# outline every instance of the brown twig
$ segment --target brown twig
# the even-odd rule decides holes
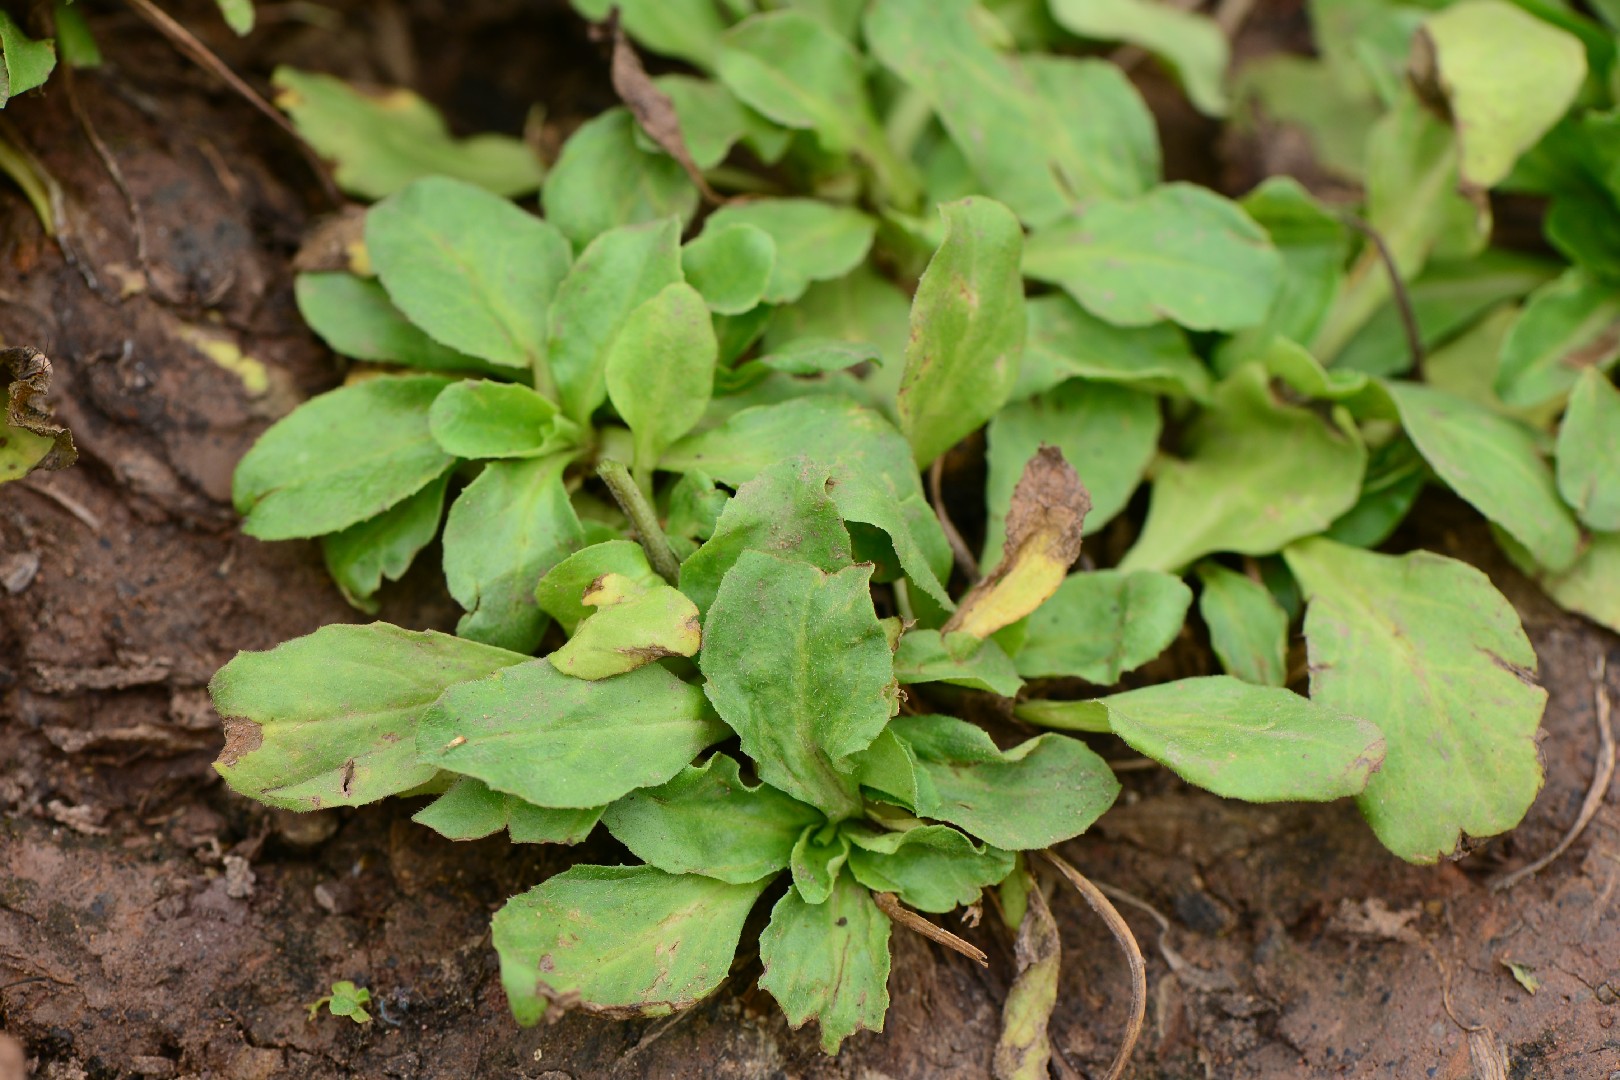
[[[1413,374],[1421,378],[1426,356],[1420,330],[1409,293],[1393,255],[1380,233],[1367,222],[1353,214],[1345,212],[1340,215],[1344,221],[1367,237],[1385,268],[1391,282],[1392,294],[1401,319],[1411,355]]]
[[[324,192],[335,206],[343,206],[345,199],[335,184],[325,164],[286,117],[240,77],[221,59],[185,27],[150,0],[124,0],[136,13],[168,39],[181,52],[199,66],[212,73],[290,137],[308,162]]]
[[[1044,850],[1040,853],[1073,885],[1110,930],[1127,958],[1131,979],[1131,996],[1130,1013],[1121,1047],[1105,1076],[1105,1080],[1115,1080],[1122,1075],[1143,1029],[1145,1021],[1147,996],[1145,962],[1139,946],[1127,923],[1100,889],[1065,860],[1050,850]]]
[[[886,892],[873,893],[874,901],[880,909],[893,920],[931,940],[976,961],[982,966],[988,966],[987,955],[977,947],[926,919],[902,905],[895,894]]]
[[[24,489],[32,491],[54,502],[93,531],[99,533],[102,528],[102,523],[96,515],[82,504],[70,496],[32,478],[25,478],[18,482]]]
[[[1593,778],[1575,822],[1552,850],[1532,863],[1496,878],[1488,884],[1492,892],[1505,891],[1542,870],[1561,856],[1582,833],[1601,807],[1613,778],[1616,766],[1616,745],[1610,721],[1611,701],[1606,682],[1606,658],[1600,655],[1593,669],[1595,713],[1599,740],[1599,748]]]
[[[943,454],[932,463],[929,472],[930,494],[936,516],[951,548],[956,566],[971,586],[979,580],[978,567],[970,549],[949,515],[942,493]]]

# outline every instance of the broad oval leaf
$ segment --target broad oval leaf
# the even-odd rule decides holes
[[[826,24],[806,13],[790,9],[752,15],[720,37],[717,59],[718,77],[741,101],[784,127],[814,131],[827,151],[843,154],[881,137],[866,91],[862,57]]]
[[[1056,293],[1028,299],[1026,306],[1029,323],[1024,357],[1012,400],[1017,401],[1048,391],[1073,378],[1126,385],[1143,391],[1206,402],[1210,397],[1211,379],[1208,367],[1194,354],[1184,332],[1166,321],[1143,327],[1117,327],[1091,314],[1066,295]]]
[[[1014,868],[1014,855],[992,846],[978,844],[956,829],[943,825],[925,825],[902,832],[879,832],[856,826],[846,830],[850,842],[849,869],[854,878],[873,892],[894,892],[903,903],[926,912],[942,913],[977,902],[984,887],[998,883]]]
[[[335,353],[355,359],[430,370],[500,372],[500,367],[440,344],[408,320],[390,300],[380,283],[343,272],[300,273],[295,280],[295,296],[299,312],[307,324]]]
[[[447,691],[425,715],[417,730],[417,754],[424,763],[484,781],[490,787],[542,807],[583,808],[605,805],[638,788],[663,783],[677,774],[699,753],[725,734],[704,705],[702,692],[654,664],[612,679],[592,682],[561,674],[547,660],[534,660]]]
[[[570,636],[596,609],[584,602],[585,595],[596,581],[608,574],[620,574],[648,588],[663,581],[652,569],[641,545],[633,541],[620,539],[593,544],[568,556],[549,570],[536,587],[536,601],[541,610],[555,619]]]
[[[774,268],[761,299],[768,304],[781,304],[798,300],[813,282],[839,278],[859,265],[865,258],[875,234],[875,221],[858,210],[804,198],[783,198],[730,204],[715,211],[705,222],[704,234],[739,224],[753,225],[768,234],[776,245]]]
[[[619,675],[665,657],[690,657],[697,653],[702,642],[698,609],[684,594],[659,580],[651,585],[619,574],[606,574],[595,579],[582,596],[582,604],[596,608],[595,613],[580,623],[568,642],[547,657],[558,670],[578,678],[596,680]]]
[[[1207,16],[1151,0],[1051,0],[1051,15],[1065,30],[1083,37],[1108,41],[1124,41],[1160,56],[1176,73],[1193,105],[1207,116],[1224,116],[1228,103],[1223,84],[1229,59],[1226,37],[1219,25]]]
[[[613,108],[584,123],[570,136],[544,184],[542,201],[547,217],[578,249],[613,228],[653,221],[673,215],[684,224],[693,217],[700,195],[678,162],[664,154],[644,151],[635,144],[636,123],[627,109]]]
[[[433,802],[412,816],[412,820],[454,840],[480,839],[506,828],[513,843],[538,843],[575,844],[585,840],[601,817],[605,808],[565,809],[537,807],[517,797],[497,792],[476,779],[461,777]]]
[[[437,176],[415,181],[367,211],[365,229],[366,251],[392,302],[415,324],[445,345],[506,368],[528,368],[544,361],[546,310],[560,281],[568,271],[571,252],[559,231],[505,199],[466,183]]]
[[[760,958],[764,968],[758,984],[777,1000],[790,1026],[796,1029],[814,1017],[819,1023],[823,1053],[836,1054],[844,1039],[862,1029],[881,1033],[889,1001],[887,982],[890,970],[890,920],[875,904],[868,890],[846,874],[836,882],[828,899],[819,905],[808,904],[791,888],[774,907],[769,924],[760,936]]]
[[[635,465],[639,473],[650,473],[665,448],[692,429],[701,418],[711,396],[718,348],[709,312],[701,295],[691,285],[676,283],[665,288],[630,312],[608,349],[605,370],[607,390],[614,407],[632,431]]]
[[[603,818],[611,834],[645,862],[669,873],[694,873],[733,883],[754,882],[786,868],[795,845],[805,828],[825,822],[822,813],[766,784],[749,785],[740,778],[738,762],[723,753],[714,754],[701,766],[689,766],[663,785],[634,791],[609,807]]]
[[[1384,763],[1357,802],[1384,846],[1409,862],[1430,863],[1455,852],[1464,835],[1484,838],[1510,829],[1522,819],[1544,780],[1534,738],[1548,695],[1535,682],[1536,657],[1512,607],[1479,570],[1427,551],[1396,557],[1362,551],[1320,538],[1290,546],[1283,554],[1309,600],[1305,622],[1313,701],[1360,716],[1376,718],[1387,744]]]
[[[672,875],[651,867],[577,865],[507,902],[493,918],[493,942],[501,961],[501,980],[516,1020],[525,1026],[536,1023],[552,1004],[616,1016],[664,1015],[695,1003],[714,991],[729,971],[746,917],[768,881],[733,885],[697,875]]]
[[[241,652],[213,676],[208,689],[224,723],[226,743],[214,767],[235,791],[284,810],[308,810],[366,803],[419,786],[434,777],[436,768],[418,760],[413,735],[424,712],[447,689],[528,660],[522,655],[433,632],[413,632],[381,622],[365,626],[334,624],[265,652]]]
[[[1533,292],[1502,342],[1499,367],[1493,385],[1501,400],[1511,406],[1536,406],[1554,400],[1571,391],[1586,367],[1609,369],[1620,356],[1620,287],[1573,266],[1562,275]]]
[[[429,413],[429,426],[435,440],[449,454],[468,459],[520,457],[533,457],[554,449],[554,419],[558,413],[555,405],[526,386],[483,380],[464,380],[450,386],[437,396]]]
[[[1199,611],[1210,633],[1212,647],[1226,672],[1249,683],[1280,688],[1286,683],[1286,644],[1288,616],[1264,584],[1213,562],[1204,562],[1197,567],[1202,589],[1199,599]]]
[[[751,224],[740,223],[706,232],[685,246],[681,253],[682,270],[687,281],[702,295],[710,310],[722,315],[742,315],[759,304],[774,272],[776,257],[775,242],[768,233]]]
[[[1012,660],[1023,677],[1078,677],[1105,687],[1118,681],[1121,674],[1136,668],[1162,653],[1180,632],[1192,600],[1191,590],[1176,576],[1153,570],[1124,571],[1106,570],[1070,574],[1052,597],[1029,617],[1025,639]]]
[[[324,560],[328,570],[350,604],[363,611],[374,614],[378,606],[373,597],[384,579],[397,582],[408,570],[415,557],[438,534],[449,477],[447,472],[416,493],[377,516],[321,538]]]
[[[1603,531],[1620,531],[1620,392],[1605,376],[1590,370],[1584,373],[1575,387],[1559,431],[1557,446],[1557,480],[1560,494],[1588,527]]]
[[[243,531],[264,540],[310,537],[335,532],[374,517],[422,489],[449,469],[454,460],[432,438],[428,419],[431,403],[452,380],[420,375],[368,379],[313,398],[269,428],[239,462],[233,478],[232,498],[237,510],[245,516]]]

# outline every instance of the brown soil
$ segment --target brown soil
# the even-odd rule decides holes
[[[722,1077],[973,1078],[987,1076],[1012,950],[991,919],[964,934],[991,952],[988,970],[898,933],[887,1032],[855,1037],[837,1060],[822,1057],[812,1031],[789,1032],[746,955],[718,996],[673,1021],[613,1022],[576,1016],[526,1032],[510,1021],[486,930],[494,907],[571,860],[617,857],[607,841],[576,852],[448,842],[410,823],[404,805],[301,817],[274,814],[224,791],[208,765],[222,741],[202,687],[228,656],[355,617],[328,582],[313,544],[259,544],[236,533],[227,497],[233,462],[270,419],[339,376],[293,310],[288,262],[321,204],[306,167],[272,126],[175,56],[122,8],[90,9],[116,67],[78,78],[76,94],[140,206],[149,273],[142,289],[132,213],[78,124],[63,82],[5,112],[64,188],[73,225],[69,263],[12,190],[0,191],[6,273],[0,281],[0,340],[39,346],[57,363],[53,399],[83,451],[74,470],[0,488],[0,600],[0,1030],[21,1042],[38,1077]],[[1484,888],[1490,873],[1548,850],[1575,816],[1595,764],[1592,664],[1603,652],[1620,669],[1614,638],[1554,609],[1493,555],[1485,532],[1451,502],[1433,501],[1417,526],[1429,546],[1482,563],[1524,613],[1552,696],[1545,723],[1547,784],[1524,826],[1459,863],[1419,869],[1394,861],[1347,806],[1251,808],[1190,791],[1162,772],[1130,772],[1121,804],[1064,853],[1090,876],[1141,896],[1171,919],[1163,944],[1150,917],[1125,909],[1150,955],[1150,1014],[1130,1077],[1607,1077],[1620,1067],[1620,923],[1612,915],[1620,878],[1620,812],[1609,802],[1570,852],[1545,873],[1503,896]],[[417,86],[474,126],[516,128],[529,101],[544,101],[554,118],[591,113],[609,100],[593,52],[566,11],[517,1],[421,3],[341,4],[342,26],[267,25],[247,48],[217,33],[208,39],[258,81],[276,61]],[[1106,930],[1072,894],[1056,895],[1067,965],[1053,1030],[1059,1077],[1102,1075],[1125,1021],[1126,969]],[[451,626],[454,610],[429,571],[393,590],[381,617],[413,626]],[[365,1027],[303,1009],[341,978],[371,987],[379,1020]],[[269,372],[262,392],[187,342],[188,325],[236,345]],[[218,26],[203,3],[174,5],[195,27]],[[1535,969],[1537,993],[1516,984],[1504,960]]]

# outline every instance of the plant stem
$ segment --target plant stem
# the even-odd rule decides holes
[[[607,486],[615,501],[629,519],[653,569],[670,585],[675,585],[678,579],[679,564],[660,525],[655,512],[647,498],[631,477],[625,465],[615,459],[604,459],[598,462],[597,473]]]

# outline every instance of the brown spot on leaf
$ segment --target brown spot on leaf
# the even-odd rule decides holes
[[[1541,685],[1534,671],[1512,662],[1489,650],[1485,650],[1487,654],[1495,665],[1511,673],[1523,683],[1528,686],[1539,689]]]
[[[616,7],[602,27],[612,35],[611,82],[615,90],[647,135],[680,164],[707,201],[716,205],[725,201],[709,185],[687,147],[672,100],[657,87],[648,75],[635,49],[629,42],[619,22]]]
[[[356,763],[354,758],[348,758],[342,768],[340,790],[344,797],[350,797],[352,793],[353,780],[355,775]]]
[[[243,717],[228,717],[223,720],[225,744],[217,760],[218,764],[227,767],[235,766],[244,757],[259,749],[263,743],[262,728],[258,723]]]
[[[0,377],[7,385],[5,423],[53,440],[54,446],[34,468],[48,470],[59,470],[72,465],[78,457],[71,432],[55,422],[42,404],[50,386],[52,370],[50,361],[40,351],[26,347],[7,347],[0,350]]]

